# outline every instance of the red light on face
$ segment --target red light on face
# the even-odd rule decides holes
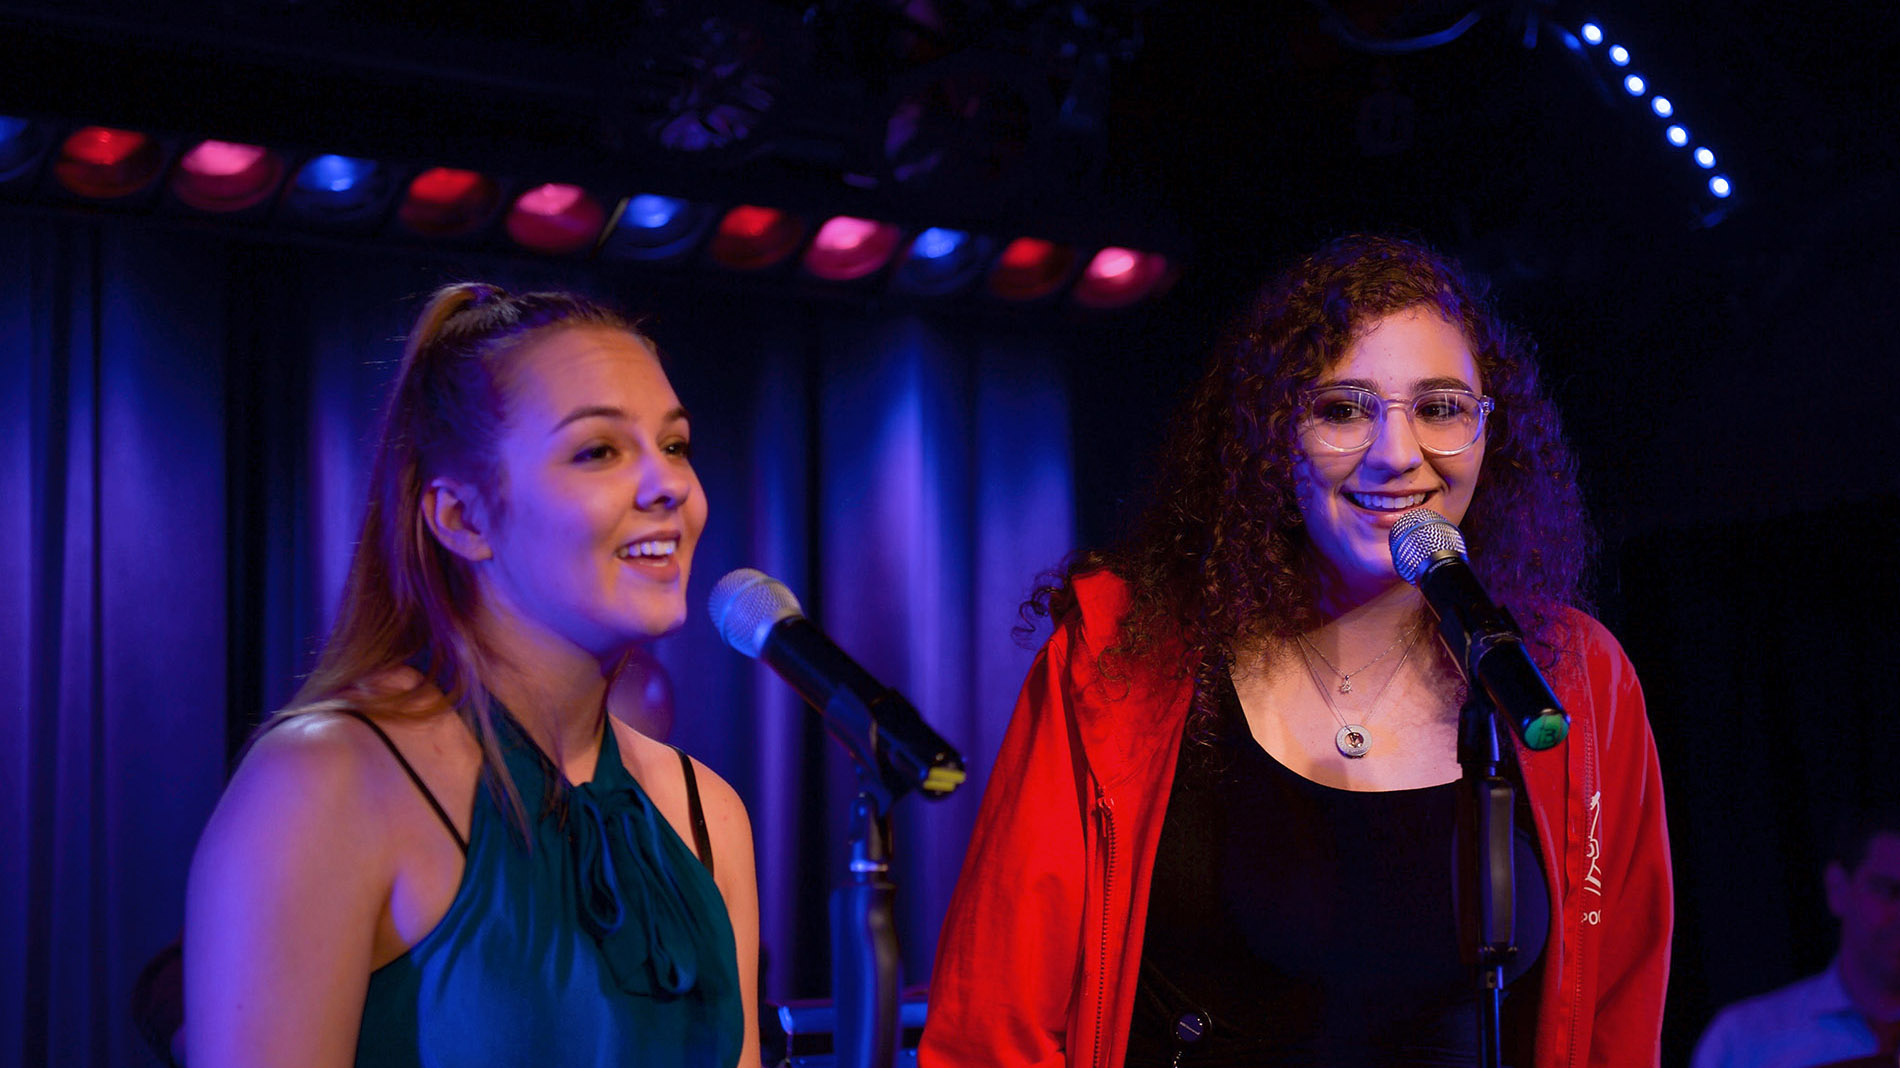
[[[1101,250],[1093,257],[1076,286],[1073,296],[1079,305],[1096,308],[1110,308],[1127,306],[1148,297],[1173,279],[1173,266],[1165,256],[1110,246]]]
[[[872,274],[888,263],[897,250],[901,237],[899,229],[892,224],[839,215],[829,220],[820,227],[805,258],[806,269],[819,278],[835,281],[853,280]]]
[[[743,204],[729,211],[720,223],[709,248],[711,259],[724,266],[741,270],[759,270],[781,262],[795,250],[805,234],[805,224],[795,216],[773,209]]]
[[[181,202],[201,210],[223,212],[242,210],[266,199],[275,188],[282,174],[282,164],[276,155],[259,146],[219,141],[204,141],[184,155],[172,183],[172,190]]]
[[[476,229],[491,215],[498,196],[498,189],[493,181],[476,172],[439,167],[424,171],[412,181],[398,217],[405,227],[423,236],[443,237],[461,234]]]
[[[597,240],[606,222],[606,212],[601,203],[579,186],[549,183],[531,189],[518,198],[506,221],[506,228],[511,238],[525,247],[555,254],[573,253],[589,247]]]
[[[988,284],[992,294],[1010,300],[1031,300],[1047,295],[1060,288],[1070,275],[1076,258],[1073,250],[1042,239],[1024,237],[1013,240],[1003,251],[992,270]]]
[[[65,188],[80,195],[95,198],[113,198],[125,196],[147,187],[156,176],[163,161],[157,143],[142,133],[95,126],[84,128],[70,135],[62,145],[60,158],[55,166],[55,176]]]

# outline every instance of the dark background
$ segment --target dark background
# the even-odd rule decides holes
[[[1009,336],[1050,356],[1066,384],[1076,543],[1109,536],[1167,413],[1224,320],[1267,271],[1323,238],[1346,230],[1394,230],[1436,243],[1488,278],[1504,314],[1537,337],[1604,543],[1598,608],[1642,673],[1666,772],[1679,908],[1665,1055],[1678,1064],[1714,1007],[1820,968],[1834,943],[1818,883],[1830,813],[1849,797],[1896,797],[1900,451],[1895,445],[1897,107],[1900,16],[1885,4],[1466,5],[1398,0],[1339,3],[612,4],[567,0],[524,13],[469,4],[270,0],[139,5],[0,3],[0,112],[583,181],[645,181],[657,190],[1169,250],[1184,267],[1167,295],[1126,312],[1090,317],[1058,303],[912,302],[868,289],[819,289],[783,273],[756,277],[526,258],[486,245],[437,250],[379,235],[312,238],[257,221],[217,225],[151,211],[99,212],[27,191],[0,204],[9,221],[54,233],[131,233],[146,244],[230,248],[255,270],[307,259],[312,280],[380,264],[391,303],[444,273],[486,272],[592,286],[658,312],[656,336],[703,339],[701,323],[743,304],[745,325],[913,316],[947,337]],[[748,144],[704,154],[666,154],[642,139],[679,25],[724,12],[765,27],[782,103]],[[909,184],[880,171],[878,100],[956,57],[1028,103],[999,107],[961,135],[959,162]],[[1587,17],[1600,21],[1717,154],[1737,196],[1718,204],[1657,120],[1611,82],[1601,62],[1558,41]],[[1432,49],[1389,51],[1477,12],[1469,31]],[[791,964],[790,993],[823,994],[820,957]],[[230,269],[180,254],[230,304]],[[21,1020],[41,1011],[30,962],[17,973]],[[324,318],[314,296],[273,321],[283,331]],[[227,716],[236,736],[269,702],[239,696]],[[251,649],[255,677],[292,656]],[[752,371],[740,361],[706,381],[733,386]]]

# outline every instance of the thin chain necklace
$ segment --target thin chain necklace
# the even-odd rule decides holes
[[[1306,666],[1308,674],[1333,716],[1340,725],[1335,735],[1335,746],[1344,757],[1355,759],[1365,756],[1370,747],[1370,735],[1363,723],[1349,722],[1339,711],[1329,690],[1321,681],[1309,658],[1302,654],[1302,663]],[[1378,709],[1378,703],[1403,667],[1422,632],[1417,630],[1406,643],[1401,658],[1366,708],[1362,718],[1369,719]]]
[[[1372,667],[1381,661],[1403,642],[1407,642],[1407,632],[1402,632],[1388,647],[1370,661],[1351,672],[1343,672],[1327,658],[1323,652],[1302,633],[1297,638],[1339,679],[1338,690],[1341,694],[1352,692],[1351,679]]]

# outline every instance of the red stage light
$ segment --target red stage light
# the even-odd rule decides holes
[[[709,254],[715,262],[734,269],[755,270],[766,268],[782,261],[794,251],[804,236],[805,225],[798,217],[773,209],[743,204],[731,210],[721,221],[709,248]]]
[[[1076,284],[1073,296],[1077,303],[1089,307],[1106,309],[1127,306],[1148,297],[1172,280],[1173,266],[1165,256],[1117,247],[1109,247],[1101,250],[1094,256]]]
[[[902,235],[896,225],[848,216],[838,216],[830,219],[820,227],[804,260],[806,269],[819,278],[835,281],[847,281],[864,277],[882,268],[896,252]]]
[[[540,251],[559,254],[572,253],[590,247],[598,238],[606,222],[606,213],[600,202],[578,186],[554,183],[533,187],[517,199],[506,221],[506,229],[512,239],[523,246]]]
[[[1021,301],[1035,299],[1052,293],[1066,282],[1073,268],[1076,257],[1073,250],[1041,239],[1022,237],[1011,242],[999,257],[987,281],[991,293],[1004,299]]]
[[[438,167],[424,171],[413,180],[398,214],[399,221],[409,229],[424,236],[445,237],[466,233],[480,227],[493,212],[498,196],[497,184],[477,172]]]
[[[145,189],[159,173],[163,160],[156,142],[143,133],[95,126],[79,129],[64,141],[55,171],[58,181],[67,189],[82,196],[101,199],[122,197]]]
[[[194,147],[181,158],[172,182],[172,192],[181,202],[204,211],[227,212],[242,210],[261,202],[274,191],[283,172],[282,162],[275,154],[260,146],[212,140],[207,140]]]

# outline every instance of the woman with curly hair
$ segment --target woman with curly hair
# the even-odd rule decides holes
[[[1395,574],[1387,537],[1399,514],[1422,505],[1461,525],[1479,579],[1515,616],[1573,723],[1563,747],[1506,755],[1519,789],[1516,955],[1506,968],[1505,1063],[1538,1067],[1656,1064],[1673,907],[1659,777],[1639,684],[1619,645],[1580,606],[1590,543],[1570,455],[1523,338],[1509,333],[1455,264],[1414,242],[1356,235],[1324,246],[1265,288],[1215,355],[1168,439],[1145,510],[1121,543],[1079,555],[1025,607],[1053,618],[1056,630],[1035,661],[1001,749],[941,939],[921,1056],[924,1065],[1477,1065],[1476,970],[1464,960],[1452,891],[1461,672],[1432,631],[1423,597]]]
[[[235,1066],[594,1065],[756,1068],[757,893],[749,821],[740,796],[701,763],[607,714],[610,688],[635,647],[683,624],[690,563],[708,508],[690,459],[690,423],[651,342],[620,314],[572,293],[512,293],[470,282],[440,289],[417,318],[391,393],[339,616],[316,668],[291,703],[255,736],[204,831],[191,866],[184,945],[187,1061],[195,1068]]]

